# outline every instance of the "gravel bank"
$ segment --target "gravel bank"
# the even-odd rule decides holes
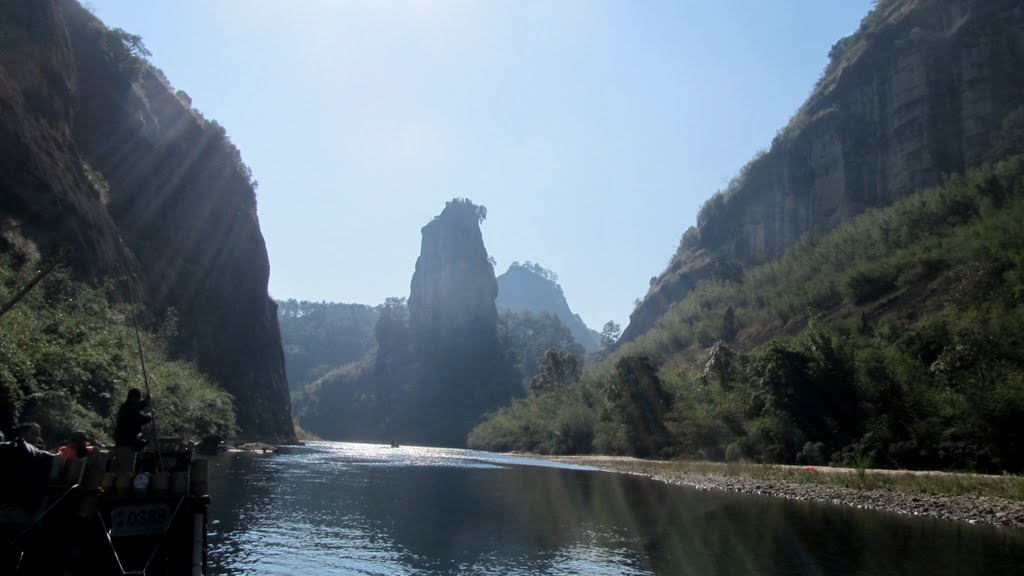
[[[719,490],[767,496],[834,503],[866,509],[881,510],[905,514],[927,516],[973,523],[1024,529],[1024,502],[1001,498],[972,495],[939,495],[898,491],[887,489],[861,489],[812,483],[687,471],[669,462],[648,461],[631,458],[595,456],[573,456],[569,457],[549,457],[553,460],[592,467],[608,471],[641,475],[667,483],[688,486],[703,490]],[[869,471],[868,475],[892,473],[888,471]],[[818,475],[830,471],[816,471]]]

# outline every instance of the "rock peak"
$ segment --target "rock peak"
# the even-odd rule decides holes
[[[479,226],[486,214],[486,209],[466,199],[456,199],[447,203],[445,209],[422,229],[421,251],[412,280],[409,300],[410,328],[416,339],[424,343],[456,341],[471,334],[494,334],[497,314],[496,308],[497,286],[493,268],[489,261]]]

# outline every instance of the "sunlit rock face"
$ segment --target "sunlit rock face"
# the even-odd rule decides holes
[[[743,265],[755,265],[780,256],[804,235],[824,232],[871,207],[883,206],[941,181],[943,174],[960,172],[982,163],[1004,118],[1024,102],[1024,11],[1017,0],[882,0],[856,34],[835,44],[831,65],[807,101],[765,154],[751,162],[722,198],[712,201],[702,210],[692,240],[680,250],[632,315],[622,340],[628,341],[647,331],[670,306],[683,298],[700,279],[713,275],[708,266],[732,259]]]
[[[442,213],[422,229],[422,246],[411,284],[409,303],[409,327],[417,369],[409,378],[414,383],[403,401],[405,407],[400,417],[406,436],[426,445],[464,446],[467,434],[483,415],[523,393],[514,370],[501,353],[497,340],[496,281],[482,238],[479,225],[485,214],[484,209],[466,200],[454,200],[447,204]]]
[[[190,108],[185,95],[176,95],[159,72],[147,66],[132,68],[134,60],[116,52],[123,47],[102,24],[73,0],[13,0],[0,4],[0,170],[0,223],[6,248],[50,254],[61,244],[73,248],[72,262],[82,276],[113,281],[136,272],[147,311],[158,318],[174,308],[179,319],[175,353],[198,362],[201,368],[235,397],[242,439],[291,440],[294,436],[275,306],[267,294],[269,263],[256,212],[254,188],[237,151],[216,123],[204,120]]]
[[[497,282],[484,245],[479,225],[481,218],[480,208],[467,201],[456,200],[448,203],[440,215],[423,227],[421,250],[412,280],[409,301],[410,328],[415,338],[425,347],[460,345],[465,341],[495,338],[497,313],[495,301],[498,293]]]

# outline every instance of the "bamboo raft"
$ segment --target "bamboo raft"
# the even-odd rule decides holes
[[[193,446],[174,438],[161,438],[158,450],[135,453],[129,448],[117,448],[111,451],[96,450],[83,459],[69,459],[24,447],[14,442],[5,443],[0,456],[0,574],[63,575],[198,575],[207,573],[207,532],[209,503],[206,459],[193,458]]]

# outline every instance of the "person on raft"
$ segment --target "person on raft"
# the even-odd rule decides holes
[[[30,445],[39,450],[45,450],[45,444],[42,438],[42,430],[39,424],[32,422],[21,424],[16,430],[16,439],[21,438],[26,444]]]
[[[94,447],[89,444],[85,432],[81,431],[74,431],[67,442],[58,448],[58,454],[68,459],[76,458],[83,458],[87,457],[89,453],[93,452]]]
[[[115,446],[122,447],[130,447],[137,451],[141,450],[146,445],[146,440],[141,437],[142,428],[154,418],[144,411],[149,405],[148,399],[143,399],[140,389],[132,388],[128,393],[126,401],[119,407],[114,435]]]

